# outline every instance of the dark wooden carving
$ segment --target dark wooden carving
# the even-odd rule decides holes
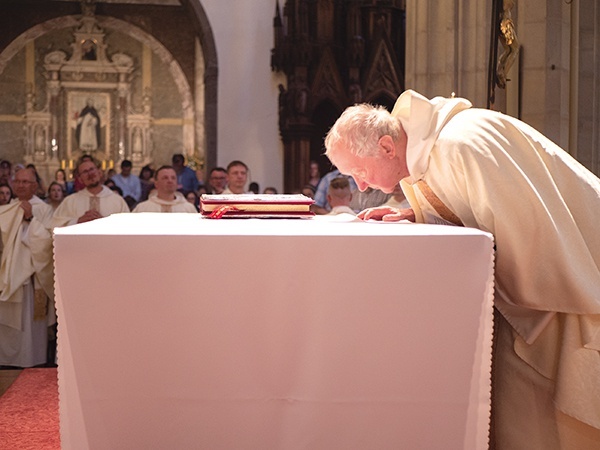
[[[274,44],[271,61],[272,70],[286,74],[287,86],[279,85],[279,127],[284,146],[284,188],[287,193],[297,191],[308,181],[310,160],[318,160],[322,174],[331,169],[330,163],[323,155],[323,138],[328,129],[347,106],[361,102],[380,104],[391,108],[404,86],[405,0],[285,0],[282,11],[279,0],[276,0],[274,23]]]

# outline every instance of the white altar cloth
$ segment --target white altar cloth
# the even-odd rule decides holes
[[[492,236],[474,229],[430,225],[345,222],[328,218],[285,220],[232,219],[212,220],[189,214],[120,214],[84,224],[55,229],[55,253],[61,441],[63,449],[442,449],[487,449],[489,419],[493,276]]]

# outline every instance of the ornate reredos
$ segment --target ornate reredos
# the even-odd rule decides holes
[[[74,39],[71,45],[73,51],[71,57],[67,60],[67,54],[63,51],[59,50],[48,53],[44,59],[46,71],[50,73],[49,79],[59,79],[64,86],[68,87],[72,82],[81,83],[121,83],[130,81],[128,76],[133,72],[134,68],[133,58],[123,53],[116,53],[109,59],[107,55],[107,46],[105,42],[105,31],[99,27],[93,15],[84,15],[81,20],[81,24],[73,33]],[[51,72],[57,72],[54,76]]]

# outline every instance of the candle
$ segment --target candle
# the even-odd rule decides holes
[[[70,159],[69,162],[69,170],[73,170],[73,166],[74,164],[73,159]]]
[[[103,160],[102,163],[102,169],[103,171],[106,170],[107,165],[106,160]]]
[[[66,160],[62,159],[64,160],[61,160],[61,169],[63,169],[63,171],[66,167]]]
[[[109,169],[113,169],[114,167],[114,160],[111,159],[109,163]]]

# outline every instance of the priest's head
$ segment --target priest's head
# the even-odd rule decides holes
[[[15,173],[13,183],[14,194],[20,201],[28,201],[34,196],[38,187],[37,178],[34,170],[30,168],[22,168]]]
[[[364,191],[369,187],[391,194],[401,179],[409,175],[406,163],[406,149],[407,137],[399,120],[393,116],[384,107],[365,104],[359,104],[346,109],[327,134],[325,141],[326,154],[332,162],[342,173],[353,177],[360,191]]]
[[[165,166],[160,167],[155,173],[155,187],[159,198],[166,200],[173,200],[178,187],[177,174],[175,170],[172,166]]]
[[[102,182],[102,174],[96,163],[90,159],[83,159],[77,167],[77,171],[81,181],[88,190],[92,189],[96,189],[101,186]]]

